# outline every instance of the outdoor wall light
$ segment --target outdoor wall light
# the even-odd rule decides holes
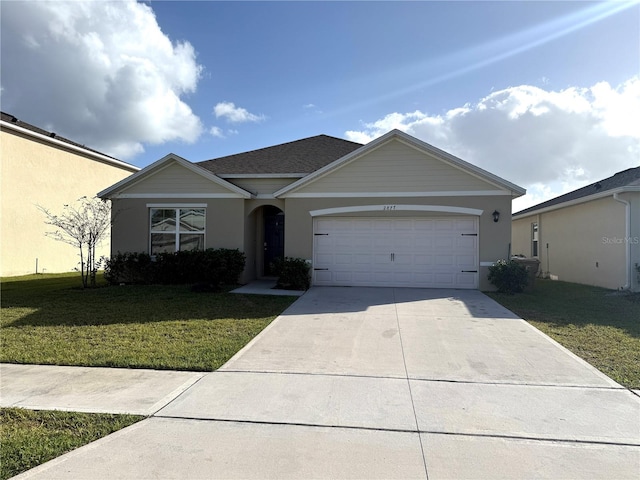
[[[495,210],[494,211],[492,214],[494,223],[499,221],[500,213],[499,211]]]

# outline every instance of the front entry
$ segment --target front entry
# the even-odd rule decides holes
[[[272,268],[272,264],[275,259],[284,257],[284,213],[276,207],[270,206],[265,206],[264,211],[264,276],[270,276],[274,275]]]

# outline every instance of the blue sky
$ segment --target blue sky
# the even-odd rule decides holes
[[[531,194],[517,204],[522,208],[640,163],[640,126],[640,91],[640,3],[634,2],[171,2],[2,2],[2,109],[23,120],[51,130],[142,167],[172,152],[195,162],[324,133],[365,143],[395,127],[527,188]]]

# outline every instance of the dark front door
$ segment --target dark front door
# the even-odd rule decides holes
[[[275,274],[272,270],[272,263],[275,259],[284,257],[284,213],[276,207],[267,206],[264,212],[264,275],[269,276]]]

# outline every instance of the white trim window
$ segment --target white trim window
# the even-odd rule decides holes
[[[204,250],[205,240],[205,208],[185,207],[164,207],[160,208],[150,208],[150,254],[155,255],[161,253],[173,253],[178,251],[195,250]]]
[[[539,255],[538,244],[539,246],[539,227],[537,222],[533,222],[531,225],[531,245],[532,255],[530,256],[537,258]]]

